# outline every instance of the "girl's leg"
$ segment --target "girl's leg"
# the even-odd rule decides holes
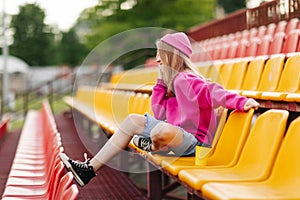
[[[136,114],[131,114],[126,117],[126,118],[122,123],[119,128],[107,142],[101,149],[90,161],[90,165],[92,165],[95,172],[99,170],[103,165],[109,161],[117,154],[122,150],[126,148],[133,136],[133,135],[137,134],[141,134],[143,131],[146,123],[146,119],[145,116]]]
[[[179,146],[182,143],[183,139],[183,134],[182,130],[178,127],[164,122],[162,122],[158,124],[152,129],[150,136],[151,136],[152,144],[152,148],[151,146],[152,151],[164,151],[168,149],[169,148],[175,148]]]

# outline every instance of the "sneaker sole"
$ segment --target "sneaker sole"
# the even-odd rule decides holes
[[[74,177],[74,178],[78,184],[82,187],[86,185],[84,183],[81,179],[77,174],[68,160],[70,159],[63,153],[60,153],[59,155],[61,160],[64,164],[68,171],[71,171]]]

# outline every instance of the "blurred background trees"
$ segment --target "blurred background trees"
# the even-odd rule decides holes
[[[193,26],[209,21],[215,18],[215,13],[217,5],[222,5],[228,12],[245,7],[243,1],[239,0],[229,0],[225,1],[209,0],[106,0],[100,0],[97,6],[86,9],[82,12],[76,23],[70,30],[63,32],[54,27],[49,27],[44,23],[45,13],[37,4],[27,4],[20,7],[20,12],[11,19],[11,27],[14,33],[13,38],[13,42],[10,47],[10,54],[23,59],[31,66],[62,65],[69,65],[73,67],[81,64],[86,55],[97,45],[104,40],[116,34],[126,30],[143,27],[158,27],[171,29],[179,31],[185,31]],[[228,7],[228,5],[235,5],[235,7]]]

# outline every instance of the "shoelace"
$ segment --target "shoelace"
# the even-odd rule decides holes
[[[75,166],[79,168],[83,168],[88,169],[88,164],[90,159],[88,158],[87,157],[87,153],[84,153],[85,162],[84,160],[84,162],[76,160],[77,161],[71,160],[71,161]]]
[[[139,138],[139,140],[140,148],[146,151],[151,151],[151,146],[152,142],[150,138]]]

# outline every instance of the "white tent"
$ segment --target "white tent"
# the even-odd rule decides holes
[[[27,63],[20,59],[16,57],[12,56],[8,56],[7,61],[7,73],[27,73],[29,69],[29,67]],[[2,55],[0,55],[0,73],[3,73],[4,67],[4,56]]]

